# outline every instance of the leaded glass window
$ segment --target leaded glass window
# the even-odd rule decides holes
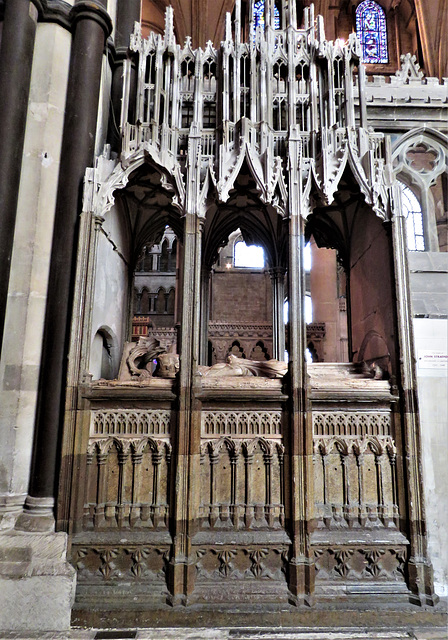
[[[381,6],[372,0],[365,0],[359,4],[356,10],[356,31],[361,43],[363,62],[377,64],[384,63],[388,63],[387,29],[385,13]]]
[[[406,219],[406,225],[407,245],[409,250],[414,251],[425,251],[425,246],[423,224],[423,217],[420,203],[411,189],[402,183],[399,183],[401,191],[401,195],[403,211]]]
[[[265,4],[264,0],[257,0],[254,4],[254,24],[255,28],[259,26],[264,27],[265,21],[264,15],[265,9]],[[280,14],[278,9],[276,5],[274,5],[274,27],[276,30],[280,29]]]

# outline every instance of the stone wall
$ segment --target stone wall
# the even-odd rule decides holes
[[[212,296],[210,320],[222,322],[272,322],[272,286],[269,274],[265,271],[245,269],[231,269],[227,270],[215,270],[212,277]]]

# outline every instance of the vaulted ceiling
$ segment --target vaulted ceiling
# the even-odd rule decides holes
[[[417,55],[419,61],[427,76],[443,77],[448,76],[448,0],[380,0],[380,4],[386,12],[389,36],[390,66],[369,71],[376,73],[393,73],[399,65],[399,55],[410,52]],[[179,42],[183,44],[187,35],[192,36],[193,46],[204,46],[209,39],[217,46],[223,37],[225,14],[233,10],[235,0],[142,0],[142,23],[146,31],[152,30],[161,33],[164,25],[164,14],[166,6],[173,5],[176,34]],[[324,16],[327,39],[346,38],[354,29],[354,11],[360,0],[314,0],[315,10]],[[303,7],[310,4],[310,0],[297,0],[299,14]],[[248,4],[247,0],[242,0],[243,6]]]

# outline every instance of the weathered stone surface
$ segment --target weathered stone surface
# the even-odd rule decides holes
[[[0,535],[0,630],[55,631],[70,629],[70,617],[75,595],[76,572],[66,560],[67,535],[63,533],[41,535],[10,532]]]

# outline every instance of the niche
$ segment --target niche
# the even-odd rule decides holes
[[[319,248],[312,235],[307,246],[309,254],[305,262],[306,288],[305,311],[307,326],[307,347],[313,362],[345,362],[349,361],[348,344],[346,289],[346,277],[344,269],[338,260],[338,255],[335,249],[323,247]]]
[[[163,330],[173,333],[173,340],[177,316],[176,312],[177,270],[178,243],[175,232],[167,225],[159,242],[144,245],[136,262],[134,277],[132,339],[135,341],[151,332]]]
[[[116,340],[113,336],[111,330],[101,327],[96,333],[93,339],[90,357],[90,372],[94,380],[101,379],[113,379],[117,372],[117,355]]]
[[[392,240],[389,227],[369,207],[346,173],[346,185],[334,196],[334,204],[326,207],[317,207],[307,220],[306,238],[311,240],[313,262],[310,274],[310,287],[313,304],[313,323],[325,322],[325,345],[322,360],[328,362],[341,362],[346,361],[375,363],[380,366],[385,376],[395,372],[395,311],[393,274],[391,270]]]
[[[266,264],[265,252],[261,246],[246,244],[239,229],[231,234],[227,243],[219,252],[218,258],[211,270],[209,295],[210,299],[209,336],[212,345],[213,357],[211,364],[225,360],[229,354],[252,359],[263,360],[272,358],[272,283]],[[221,335],[225,325],[225,337]]]

